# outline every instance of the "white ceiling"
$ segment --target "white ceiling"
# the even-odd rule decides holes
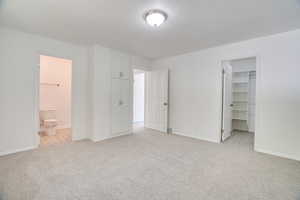
[[[0,0],[0,25],[9,27],[58,39],[81,44],[90,44],[97,43],[104,46],[118,49],[150,58],[157,58],[179,54],[214,46],[272,34],[300,28],[300,0],[159,0],[53,0]],[[142,17],[145,11],[153,8],[158,8],[167,12],[169,16],[168,21],[159,28],[154,28],[145,24]]]

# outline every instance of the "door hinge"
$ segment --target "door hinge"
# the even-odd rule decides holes
[[[221,133],[224,133],[224,129],[221,129]]]

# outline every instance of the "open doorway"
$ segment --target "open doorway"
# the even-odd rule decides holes
[[[71,109],[72,65],[72,60],[42,55],[40,55],[39,82],[39,102],[38,106],[39,112],[39,132],[40,142],[39,146],[41,147],[53,145],[62,144],[68,143],[72,141],[71,120]]]
[[[222,62],[223,73],[222,106],[222,119],[221,142],[231,140],[231,138],[238,138],[240,144],[242,139],[247,143],[253,148],[255,132],[255,114],[256,92],[256,72],[257,64],[255,56],[250,58],[239,59],[233,60],[227,60]]]
[[[145,72],[141,70],[138,70],[134,69],[133,72],[133,78],[134,82],[133,89],[133,131],[135,132],[144,128],[145,110]]]

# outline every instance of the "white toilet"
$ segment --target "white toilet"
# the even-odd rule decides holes
[[[42,132],[46,132],[47,135],[55,135],[56,133],[56,128],[58,124],[57,122],[56,115],[56,110],[44,110],[40,111],[40,124],[41,130]]]

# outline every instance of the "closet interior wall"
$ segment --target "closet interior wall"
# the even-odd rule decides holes
[[[250,58],[248,59],[244,59],[231,61],[232,69],[232,102],[233,106],[232,113],[232,130],[244,131],[253,132],[255,131],[255,99],[256,77],[256,58]]]

